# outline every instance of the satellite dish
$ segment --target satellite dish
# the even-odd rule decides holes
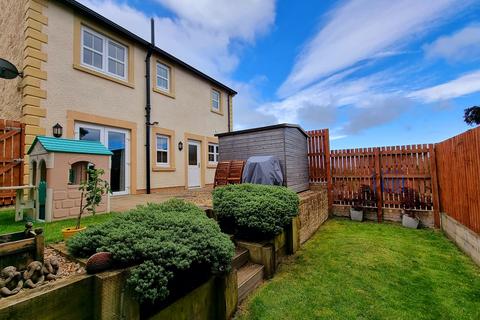
[[[0,78],[7,79],[13,79],[17,77],[18,76],[22,76],[22,75],[14,65],[8,61],[4,59],[0,58]]]

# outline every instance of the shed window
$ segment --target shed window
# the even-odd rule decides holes
[[[82,57],[82,64],[93,69],[122,79],[126,79],[127,62],[127,48],[123,45],[109,38],[86,27],[82,27],[82,49],[81,53]]]

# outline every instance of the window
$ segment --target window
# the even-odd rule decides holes
[[[161,135],[157,135],[156,140],[157,149],[156,154],[156,162],[158,166],[169,166],[169,154],[170,138],[169,136]]]
[[[218,162],[219,151],[218,150],[218,144],[210,143],[208,145],[208,162],[214,164]]]
[[[169,92],[170,90],[170,67],[164,64],[157,62],[157,88],[163,91]]]
[[[78,185],[87,180],[88,177],[87,172],[88,169],[92,169],[94,168],[94,164],[85,161],[81,161],[72,164],[70,169],[69,170],[69,179],[68,183],[72,185]]]
[[[82,35],[81,44],[82,42],[81,60],[83,65],[90,68],[118,78],[125,79],[127,78],[126,72],[127,68],[127,48],[115,41],[86,27],[82,26]]]
[[[211,94],[211,107],[213,111],[220,112],[220,101],[221,93],[218,91],[214,89],[212,89]]]

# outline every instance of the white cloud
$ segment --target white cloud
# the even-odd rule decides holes
[[[291,73],[278,91],[279,95],[284,97],[289,95],[319,79],[350,67],[364,60],[380,55],[385,52],[398,51],[397,47],[400,47],[429,28],[436,22],[462,7],[467,1],[460,5],[454,0],[421,1],[413,0],[386,1],[381,0],[351,0],[342,3],[326,16],[326,22],[315,36],[307,44],[300,55],[299,55]]]
[[[480,69],[472,72],[445,83],[431,87],[415,91],[407,95],[412,98],[419,99],[427,103],[442,101],[459,97],[480,91]]]
[[[425,54],[427,58],[442,58],[448,61],[459,61],[467,59],[478,59],[480,55],[480,26],[469,26],[449,36],[442,36],[430,44],[424,46]]]
[[[273,23],[275,18],[275,0],[249,1],[241,1],[232,8],[232,3],[226,1],[212,3],[212,1],[200,0],[188,3],[181,1],[157,0],[175,13],[176,17],[161,17],[156,15],[150,16],[139,10],[123,2],[108,0],[80,0],[83,4],[145,39],[150,40],[150,17],[155,18],[156,45],[213,77],[217,78],[221,81],[228,81],[230,73],[234,71],[239,61],[239,54],[238,47],[232,44],[241,43],[250,44],[261,34],[266,32]]]
[[[252,41],[260,34],[266,32],[273,23],[275,18],[275,2],[272,0],[251,0],[233,1],[203,0],[156,0],[160,3],[171,10],[181,19],[203,28],[227,34],[231,37],[236,37],[248,41]]]

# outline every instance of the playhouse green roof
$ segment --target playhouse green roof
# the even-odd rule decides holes
[[[87,154],[104,155],[112,155],[112,152],[107,149],[103,144],[97,141],[93,141],[79,140],[56,138],[52,137],[41,136],[37,136],[29,149],[28,154],[30,154],[36,144],[36,143],[40,143],[44,147],[46,151],[50,152],[71,153]]]

